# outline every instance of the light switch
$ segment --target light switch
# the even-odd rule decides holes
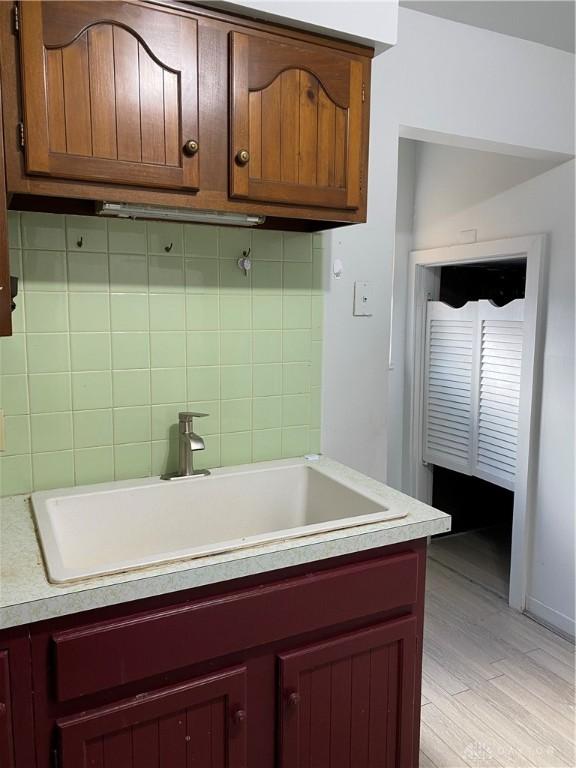
[[[370,283],[366,282],[356,281],[354,287],[354,316],[370,316],[373,314],[372,309],[372,287]]]

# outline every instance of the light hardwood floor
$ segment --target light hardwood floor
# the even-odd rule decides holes
[[[429,558],[427,580],[420,768],[464,768],[471,767],[516,768],[576,768],[574,733],[574,645],[508,607],[503,599]]]
[[[450,569],[491,590],[504,597],[508,596],[511,546],[509,527],[496,527],[470,531],[437,538],[430,543],[429,557]]]

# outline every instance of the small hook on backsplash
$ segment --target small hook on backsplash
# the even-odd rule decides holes
[[[243,271],[246,277],[252,266],[251,258],[249,258],[251,250],[250,248],[242,252],[242,256],[238,259],[237,264],[239,268]]]
[[[78,248],[81,248],[83,245],[83,236],[81,236],[77,241],[76,245],[77,245]]]
[[[168,245],[166,245],[164,249],[167,253],[171,252],[171,251],[173,247],[173,242],[172,242]]]

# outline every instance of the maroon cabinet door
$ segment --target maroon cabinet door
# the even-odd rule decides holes
[[[240,666],[212,675],[123,701],[105,708],[85,712],[80,715],[59,720],[57,724],[60,738],[60,767],[68,768],[246,768],[246,669]]]
[[[415,617],[407,617],[371,627],[280,655],[281,691],[280,713],[281,723],[281,738],[280,751],[282,768],[414,768],[413,751],[413,705],[415,681],[417,621]]]
[[[12,729],[11,701],[10,692],[9,664],[8,651],[0,650],[0,768],[14,768],[15,764],[14,759],[14,753]]]

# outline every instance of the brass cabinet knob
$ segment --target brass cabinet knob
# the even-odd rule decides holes
[[[239,165],[245,165],[249,162],[250,158],[250,153],[246,149],[242,149],[237,152],[236,156],[236,160]]]
[[[186,155],[191,157],[197,153],[199,149],[199,144],[196,140],[190,139],[184,143],[183,151]]]

